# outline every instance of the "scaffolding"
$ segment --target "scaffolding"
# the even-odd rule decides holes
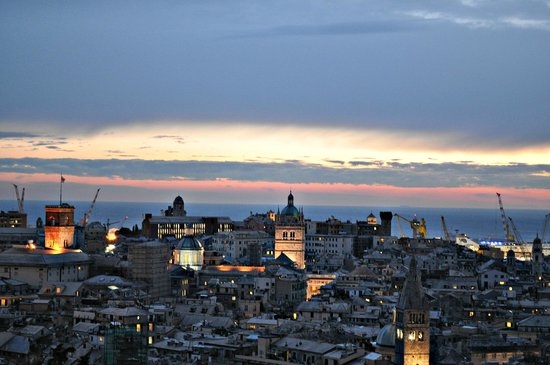
[[[148,361],[148,339],[146,326],[142,331],[137,331],[135,327],[122,326],[118,325],[105,329],[104,361],[104,365],[147,365]]]

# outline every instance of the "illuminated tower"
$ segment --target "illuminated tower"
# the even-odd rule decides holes
[[[275,258],[277,258],[283,253],[295,263],[298,269],[305,269],[305,229],[303,213],[294,206],[294,198],[292,192],[289,192],[287,206],[277,215],[275,225]]]
[[[400,296],[398,304],[396,305],[395,314],[396,333],[395,340],[395,363],[399,365],[429,365],[430,355],[430,327],[429,308],[424,293],[417,267],[416,258],[413,256],[410,263],[409,273]]]
[[[44,227],[45,239],[45,247],[53,249],[61,249],[70,247],[73,244],[75,227],[74,218],[74,207],[65,203],[57,205],[47,205],[45,208],[45,223]]]

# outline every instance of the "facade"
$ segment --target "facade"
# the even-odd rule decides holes
[[[75,207],[68,204],[64,203],[58,205],[47,205],[45,208],[45,224],[44,228],[45,234],[45,247],[53,249],[70,248],[73,244],[75,227],[74,216]]]
[[[13,228],[17,227],[22,228],[27,228],[27,213],[21,213],[17,211],[0,211],[0,227],[9,228]]]
[[[37,289],[47,282],[72,282],[85,280],[88,278],[91,261],[88,255],[78,250],[61,249],[57,250],[37,249],[26,246],[15,246],[0,253],[0,274],[6,278],[22,281]]]
[[[198,239],[191,235],[187,235],[180,239],[173,249],[172,254],[172,263],[180,266],[185,269],[190,269],[196,271],[202,270],[204,263],[204,249],[202,243]]]
[[[352,255],[354,240],[354,236],[346,234],[307,234],[305,241],[306,258],[309,263],[317,262],[321,258],[340,258],[339,266],[342,266],[342,259],[351,257]]]
[[[206,234],[209,235],[219,232],[225,232],[234,230],[234,222],[228,217],[214,217],[188,216],[184,206],[183,198],[179,196],[175,198],[173,205],[163,212],[165,214],[158,216],[154,216],[150,213],[146,213],[142,225],[142,234],[146,237],[153,239],[162,239],[172,237],[178,239],[182,238],[191,231],[191,234],[198,236]]]
[[[101,253],[105,251],[106,245],[106,240],[107,232],[106,227],[99,222],[93,222],[85,226],[84,231],[86,246],[86,253]]]
[[[243,231],[219,232],[212,237],[212,249],[222,254],[225,262],[234,263],[244,263],[256,266],[261,264],[262,247],[267,247],[272,246],[273,241],[273,237],[264,231],[252,230],[245,230]]]
[[[167,296],[171,294],[170,278],[168,268],[171,252],[169,244],[164,242],[156,241],[148,241],[129,245],[128,250],[128,259],[130,267],[130,275],[131,279],[137,282],[145,283],[147,292],[151,298],[157,298]]]
[[[294,205],[294,198],[292,192],[288,196],[287,206],[277,215],[275,226],[275,259],[284,253],[287,257],[293,261],[298,269],[305,269],[305,229],[303,212],[299,211]]]
[[[413,256],[410,262],[409,272],[395,310],[395,324],[396,328],[395,343],[395,363],[399,365],[430,365],[430,322],[429,307],[424,292],[419,274],[417,270],[416,258]]]

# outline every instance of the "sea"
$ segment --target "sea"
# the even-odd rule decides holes
[[[442,216],[451,236],[458,233],[465,234],[475,240],[503,241],[505,236],[499,207],[483,209],[473,208],[394,207],[314,205],[296,206],[303,210],[305,219],[313,221],[324,221],[333,218],[346,222],[365,221],[370,213],[374,214],[380,222],[380,211],[389,211],[408,220],[425,218],[427,230],[427,237],[444,237]],[[99,222],[110,227],[140,228],[145,214],[162,215],[164,210],[168,209],[171,203],[129,202],[97,201],[92,209],[89,222]],[[228,217],[234,221],[241,221],[253,214],[262,214],[284,208],[284,204],[214,204],[185,202],[185,208],[188,216],[219,216]],[[506,217],[511,217],[523,241],[530,242],[538,236],[549,242],[550,232],[546,232],[546,237],[542,237],[546,217],[550,210],[526,209],[505,209]],[[60,201],[24,201],[24,209],[27,214],[28,227],[35,227],[38,216],[45,220],[45,205],[57,205]],[[392,220],[392,236],[412,236],[412,231],[408,223],[394,216]],[[78,222],[91,207],[91,201],[75,201],[67,203],[75,207],[75,222]],[[13,200],[0,200],[0,211],[17,211],[17,202]],[[550,224],[547,230],[550,231]]]

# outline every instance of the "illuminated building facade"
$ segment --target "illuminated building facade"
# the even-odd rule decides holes
[[[191,235],[188,235],[179,240],[173,249],[172,254],[172,263],[180,266],[185,269],[191,269],[195,271],[198,271],[202,269],[204,262],[204,249],[202,243],[198,239]]]
[[[184,208],[184,203],[182,198],[178,196],[174,201],[173,206],[164,211],[164,215],[156,216],[149,213],[145,213],[142,225],[142,232],[144,236],[154,239],[161,239],[172,237],[178,239],[182,239],[185,235],[189,233],[195,236],[205,235],[211,235],[220,232],[225,232],[232,231],[234,227],[233,221],[228,217],[214,217],[188,216]]]
[[[68,204],[64,203],[59,205],[47,205],[45,208],[45,223],[44,227],[45,237],[45,248],[60,249],[71,247],[73,244],[75,228],[74,217],[74,213],[75,207]]]
[[[291,191],[288,197],[287,206],[281,212],[277,214],[275,226],[275,258],[277,259],[283,252],[287,257],[293,261],[298,269],[305,269],[305,228],[303,212],[297,209],[294,205],[294,197]]]

